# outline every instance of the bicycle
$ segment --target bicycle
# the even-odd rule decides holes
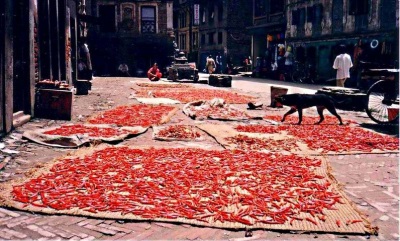
[[[306,63],[302,63],[298,61],[295,61],[294,68],[294,69],[291,74],[290,78],[291,78],[293,82],[304,83],[314,84],[315,82],[315,77],[312,64]]]
[[[379,124],[387,124],[398,123],[399,121],[399,70],[385,70],[394,74],[387,78],[379,80],[370,87],[367,92],[366,111],[367,115],[374,121]]]

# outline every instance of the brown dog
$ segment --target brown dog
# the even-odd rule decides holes
[[[302,110],[313,106],[317,106],[317,111],[321,119],[315,124],[320,124],[324,120],[323,111],[325,108],[331,113],[339,119],[340,125],[343,125],[341,117],[337,114],[334,100],[330,97],[326,95],[322,94],[289,94],[285,95],[282,95],[275,98],[276,101],[284,105],[292,107],[287,113],[285,113],[281,121],[284,122],[286,117],[287,116],[297,111],[299,116],[299,120],[297,124],[301,124],[302,120]]]

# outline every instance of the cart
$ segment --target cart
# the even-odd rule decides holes
[[[363,76],[363,80],[373,81],[377,81],[371,85],[367,92],[366,111],[367,115],[375,122],[381,124],[395,123],[399,123],[399,69],[369,69]]]

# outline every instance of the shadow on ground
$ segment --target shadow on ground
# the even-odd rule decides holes
[[[361,127],[373,130],[380,133],[389,135],[399,138],[399,125],[397,124],[378,124],[364,123],[359,125],[361,126]]]

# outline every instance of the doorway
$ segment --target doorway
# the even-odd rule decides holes
[[[13,27],[14,31],[13,32],[13,81],[13,112],[15,113],[21,111],[26,112],[30,112],[30,54],[29,17],[29,1],[15,1],[14,4]]]

